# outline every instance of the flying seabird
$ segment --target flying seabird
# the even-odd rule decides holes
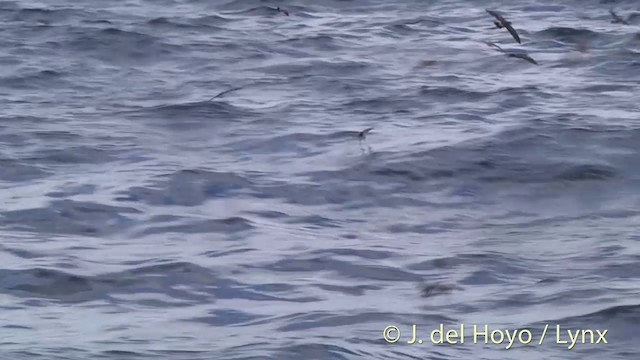
[[[609,11],[609,12],[613,18],[614,19],[610,22],[613,23],[620,23],[625,25],[629,25],[628,21],[623,18],[614,12],[613,8],[612,7]]]
[[[277,7],[275,10],[279,12],[283,12],[286,16],[289,16],[289,12],[285,9],[281,9],[280,7]]]
[[[359,140],[360,147],[363,153],[365,152],[364,147],[363,149],[362,143],[366,138],[367,134],[373,130],[373,127],[370,127],[358,132],[357,136]],[[371,149],[367,144],[367,147],[369,151],[369,153],[371,153]]]
[[[461,290],[462,288],[454,284],[434,283],[436,284],[425,284],[423,281],[420,285],[421,289],[421,293],[422,297],[428,297],[451,293],[454,290]]]
[[[518,58],[523,59],[533,64],[538,65],[538,63],[526,53],[508,53],[507,56],[510,57]]]
[[[214,96],[207,101],[211,101],[215,99],[223,96],[231,92],[236,91],[242,89],[241,87],[235,87],[237,88],[233,88],[223,91],[220,93]]]
[[[367,134],[373,130],[373,128],[371,127],[366,129],[365,129],[358,133],[358,137],[360,140],[364,140],[365,139]]]
[[[486,41],[485,43],[490,46],[495,47],[496,49],[504,54],[509,57],[519,58],[527,61],[533,64],[538,65],[538,63],[526,53],[519,53],[521,52],[513,53],[507,52],[498,45],[492,42],[490,42]]]
[[[502,16],[498,13],[492,10],[486,9],[487,12],[491,15],[497,19],[494,22],[495,26],[500,29],[504,27],[505,28],[506,28],[513,37],[518,43],[522,43],[519,36],[514,28],[512,27],[511,22],[508,21]]]

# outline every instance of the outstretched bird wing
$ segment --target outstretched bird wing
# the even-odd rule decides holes
[[[363,138],[371,131],[373,130],[373,127],[371,127],[366,129],[365,129],[361,131],[358,135],[358,137]]]
[[[492,10],[486,9],[485,9],[488,13],[497,19],[509,32],[515,40],[519,43],[521,43],[521,40],[515,29],[512,27],[511,22],[508,21],[502,16],[498,13]]]
[[[496,48],[498,51],[503,52],[505,51],[498,45],[492,42],[488,41],[484,41],[485,44],[492,47]]]
[[[508,56],[518,58],[523,59],[533,64],[538,65],[538,63],[532,58],[527,54],[522,53],[518,53],[516,54],[508,54]]]
[[[280,12],[284,13],[287,16],[289,16],[289,12],[285,9],[283,9],[279,7],[276,7],[278,8],[273,9],[279,12]]]
[[[487,9],[485,9],[487,13],[488,13],[494,17],[499,21],[502,22],[506,22],[506,21],[500,14],[495,11]]]
[[[521,43],[520,37],[519,36],[514,28],[512,27],[510,22],[506,22],[504,25],[509,32],[515,40],[519,43]]]
[[[231,92],[236,91],[242,89],[241,87],[237,87],[233,88],[223,91],[209,99],[208,101],[211,101],[217,98],[219,98]]]
[[[622,23],[623,24],[628,25],[628,24],[627,20],[626,20],[620,16],[611,8],[610,10],[609,8],[609,12],[616,22]],[[630,17],[629,18],[630,20]]]
[[[614,10],[613,9],[609,9],[609,12],[614,19],[616,20],[620,20],[620,16],[616,14]]]

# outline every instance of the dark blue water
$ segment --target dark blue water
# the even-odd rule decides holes
[[[553,3],[454,0],[446,1],[317,0],[291,1],[227,0],[0,1],[0,359],[636,359],[640,350],[640,96],[640,19],[635,1],[560,1]],[[474,343],[473,325],[533,334],[530,344]],[[434,346],[428,334],[442,324],[446,330],[466,326],[465,344]],[[493,25],[486,8],[500,9],[520,34],[522,45]],[[498,52],[484,41],[496,42],[505,52],[527,52],[539,65]],[[567,330],[595,333],[569,350]],[[402,334],[395,344],[383,340],[383,329],[396,325]],[[611,23],[610,7],[629,20],[629,25]],[[413,323],[423,344],[410,344]],[[363,141],[356,135],[367,127],[375,128]],[[606,331],[606,344],[598,339],[596,330]],[[211,96],[240,87],[211,101]]]

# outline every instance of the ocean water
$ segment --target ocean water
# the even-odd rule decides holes
[[[636,1],[596,1],[346,0],[157,0],[0,1],[0,359],[244,359],[637,359],[640,348],[640,113],[640,7]],[[496,29],[485,7],[501,11],[523,39],[518,45],[505,29]],[[539,65],[505,55],[485,42],[497,43],[506,53],[528,53]],[[458,344],[434,344],[439,326]],[[610,23],[612,6],[629,24]],[[520,336],[512,344],[501,330]],[[373,130],[362,140],[357,133],[371,126]],[[568,332],[580,334],[573,347]],[[411,345],[414,325],[418,339]]]

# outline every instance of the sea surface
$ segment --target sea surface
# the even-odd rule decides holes
[[[640,350],[640,4],[636,1],[332,0],[20,0],[0,3],[0,360],[170,359],[279,360],[425,359],[638,359]],[[497,29],[485,8],[499,10],[520,34],[521,45],[504,29]],[[430,334],[442,325],[444,332],[458,328],[457,344],[433,344]],[[504,332],[474,337],[474,324],[479,331],[507,330],[520,336],[511,346]],[[630,24],[611,23],[610,7]],[[539,65],[507,55],[527,52]],[[581,334],[573,348],[567,330]],[[411,344],[414,323],[418,340]]]

